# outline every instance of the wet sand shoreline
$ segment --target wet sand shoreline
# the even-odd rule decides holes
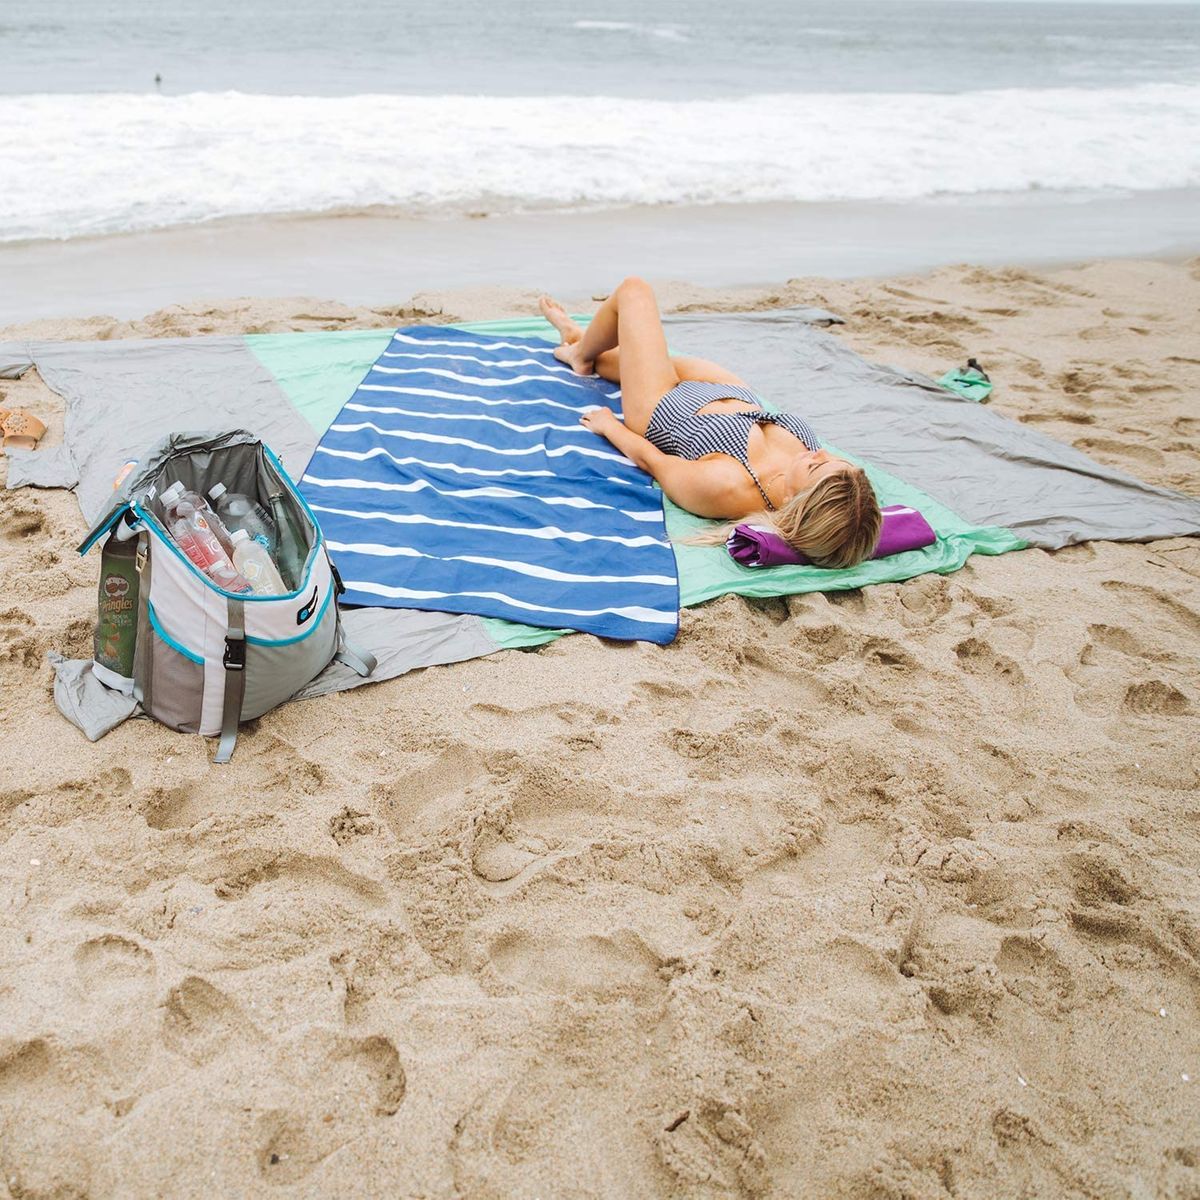
[[[795,276],[880,277],[966,261],[983,264],[1061,264],[1103,257],[1179,257],[1200,251],[1200,193],[1184,190],[1094,197],[1050,192],[899,203],[861,202],[638,208],[592,212],[429,218],[390,214],[242,218],[151,232],[69,240],[0,244],[0,325],[33,319],[104,314],[129,319],[185,297],[211,299],[237,296],[318,295],[351,304],[386,305],[412,293],[470,286],[484,278],[496,286],[596,292],[629,273],[718,287],[758,284]]]

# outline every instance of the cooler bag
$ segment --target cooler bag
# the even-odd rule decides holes
[[[318,522],[272,451],[253,435],[241,430],[226,433],[171,435],[148,452],[114,496],[113,504],[80,545],[83,554],[105,537],[138,538],[136,593],[137,632],[131,680],[118,679],[99,665],[92,668],[101,682],[130,691],[145,713],[176,730],[221,738],[214,762],[229,762],[240,722],[255,719],[290,698],[336,658],[364,676],[374,670],[375,660],[346,646],[336,602],[342,585],[327,554]],[[273,493],[279,496],[308,550],[295,589],[278,597],[224,591],[186,556],[165,527],[155,498],[175,480],[202,494],[219,481],[230,491],[257,498],[266,508]]]

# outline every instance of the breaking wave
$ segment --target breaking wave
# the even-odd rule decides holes
[[[234,216],[356,211],[383,207],[424,214],[689,204],[913,199],[934,196],[1055,190],[1160,189],[1200,185],[1200,86],[1147,84],[1123,89],[996,90],[958,94],[781,94],[689,101],[594,97],[401,96],[293,97],[225,92],[176,96],[121,94],[0,96],[0,241],[69,237],[148,229]]]

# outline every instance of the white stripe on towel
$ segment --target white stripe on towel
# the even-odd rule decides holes
[[[546,504],[585,509],[598,509],[619,512],[633,520],[659,522],[662,518],[661,510],[632,511],[598,503],[579,496],[540,496],[533,493],[498,486],[454,489],[438,488],[428,480],[417,480],[407,483],[389,483],[353,478],[327,479],[305,473],[303,483],[322,487],[412,493],[428,489],[440,495],[468,498],[507,498],[526,499]]]
[[[467,598],[494,600],[521,610],[542,613],[560,613],[565,616],[586,617],[613,615],[632,621],[652,624],[675,625],[677,620],[676,611],[659,611],[639,606],[602,608],[585,610],[542,606],[518,600],[498,592],[456,592],[422,591],[373,583],[369,581],[346,581],[347,589],[396,599],[419,600],[444,600],[459,596]]]
[[[677,581],[674,577],[657,575],[589,575],[565,572],[527,562],[472,555],[431,555],[410,547],[395,547],[374,543],[347,543],[328,541],[330,550],[381,557],[411,557],[447,561],[456,561],[496,567],[533,577],[561,582],[588,583],[642,583],[650,585],[676,587]]]
[[[423,514],[400,514],[375,511],[348,510],[329,506],[310,504],[314,511],[338,515],[360,520],[382,520],[401,525],[417,524],[453,528],[464,528],[548,540],[564,540],[574,542],[600,541],[618,544],[633,548],[652,545],[665,546],[670,543],[645,535],[631,537],[591,534],[575,531],[562,530],[556,526],[529,528],[510,527],[429,517]]]

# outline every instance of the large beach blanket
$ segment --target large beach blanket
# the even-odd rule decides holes
[[[675,559],[666,535],[661,494],[649,476],[580,423],[581,414],[600,404],[620,410],[619,389],[597,378],[580,378],[553,357],[551,345],[539,338],[490,337],[462,330],[428,327],[397,331],[322,438],[301,481],[301,490],[317,514],[346,588],[343,603],[478,614],[556,629],[567,628],[619,639],[668,643],[677,634],[679,601]]]
[[[936,544],[838,572],[800,565],[759,569],[741,567],[721,548],[675,543],[682,606],[730,593],[757,597],[847,589],[959,568],[975,553],[997,554],[1028,545],[1051,549],[1095,538],[1141,541],[1200,533],[1200,500],[1125,475],[990,408],[968,403],[923,375],[869,363],[813,322],[829,323],[830,314],[808,309],[747,314],[696,314],[667,318],[668,337],[675,352],[715,357],[752,381],[763,399],[809,418],[829,445],[864,462],[882,503],[917,507],[938,533]],[[91,522],[107,502],[115,469],[164,433],[198,428],[251,428],[277,451],[294,478],[300,479],[319,441],[395,334],[382,330],[65,343],[40,341],[0,344],[0,377],[35,367],[66,403],[63,445],[10,457],[8,486],[75,487],[85,519]],[[371,606],[345,613],[349,636],[380,658],[375,679],[548,640],[556,631],[494,617]],[[469,333],[494,338],[555,338],[544,321],[530,319],[460,326]],[[357,685],[360,679],[336,664],[302,693],[314,695]],[[700,521],[666,502],[667,530],[673,538],[685,537]]]

